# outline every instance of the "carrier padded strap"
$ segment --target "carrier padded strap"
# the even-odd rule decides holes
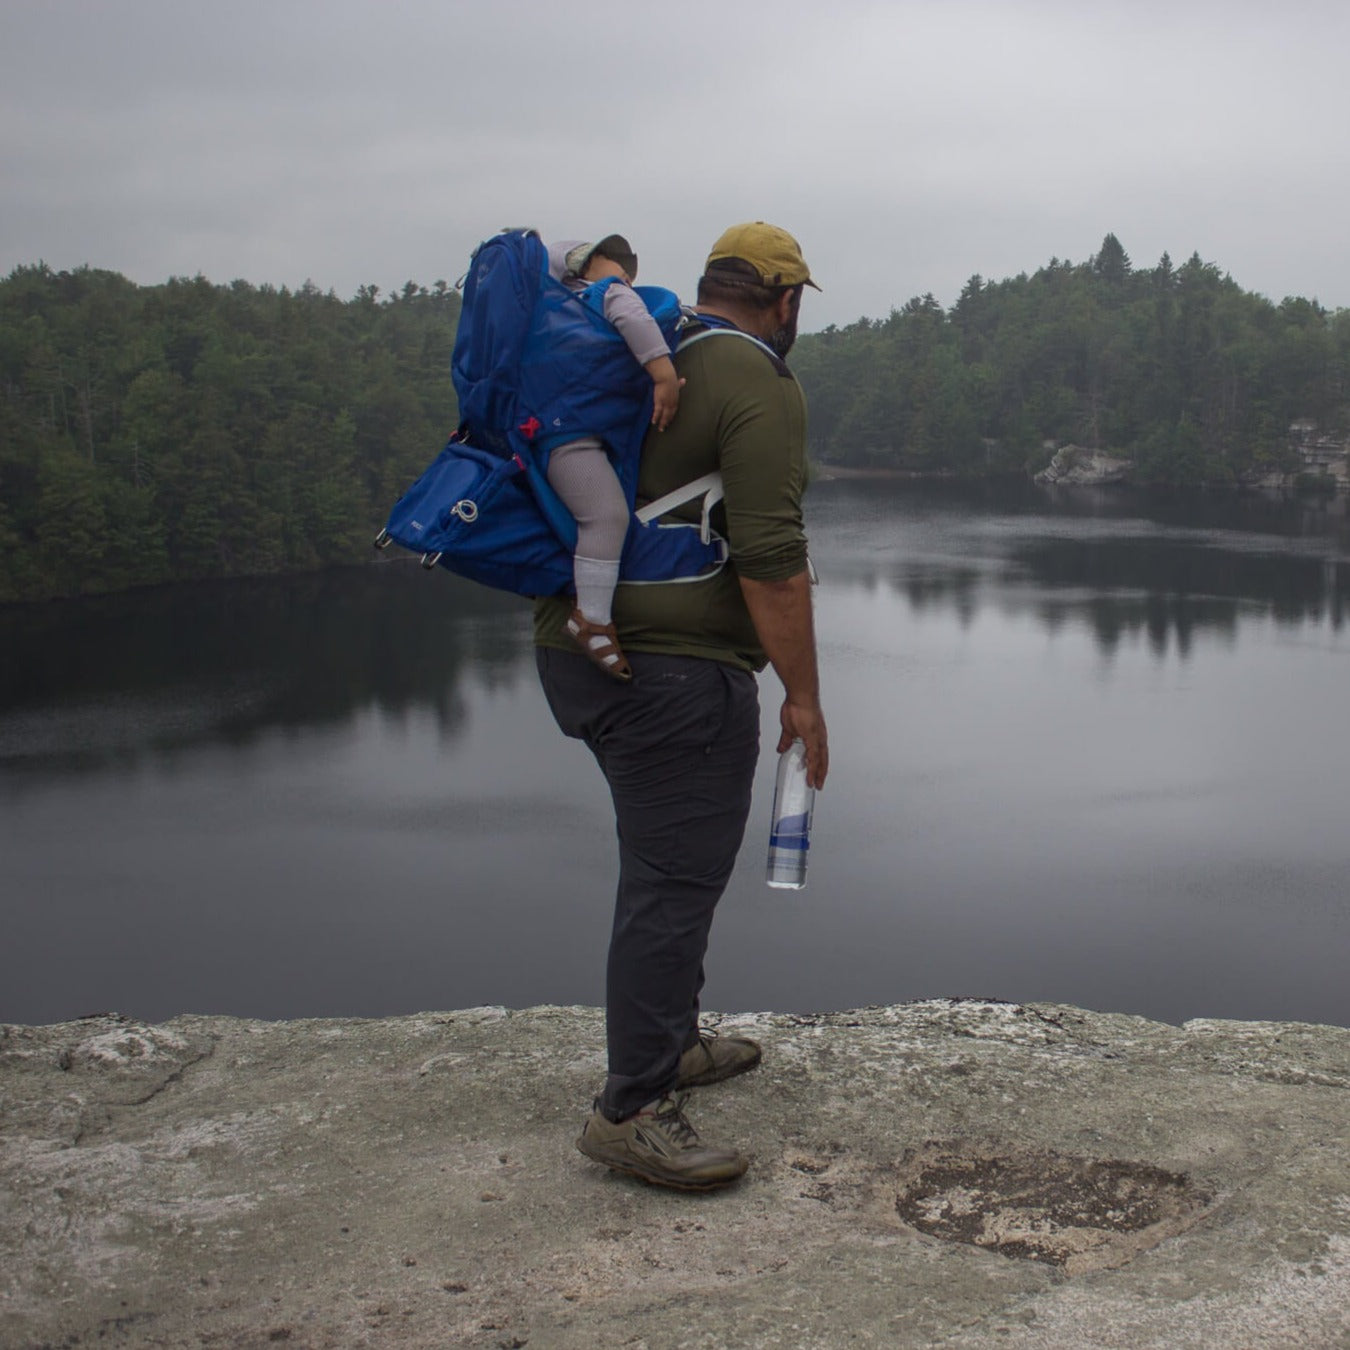
[[[670,511],[701,496],[703,497],[702,519],[700,529],[700,537],[705,544],[710,538],[710,513],[713,506],[722,499],[724,494],[722,477],[719,471],[713,471],[672,491],[644,506],[635,513],[639,522],[645,526]]]
[[[653,501],[636,512],[636,519],[645,526],[670,511],[701,496],[703,501],[700,537],[705,544],[710,540],[710,511],[724,496],[722,476],[719,471],[713,471]],[[677,345],[678,350],[710,337],[723,336],[739,337],[756,345],[777,362],[778,358],[769,346],[752,335],[732,327],[707,327],[698,332],[680,338]]]
[[[678,341],[677,350],[682,350],[686,347],[710,337],[723,335],[741,338],[751,342],[762,350],[778,364],[781,360],[768,344],[748,333],[736,328],[709,327],[683,338]]]

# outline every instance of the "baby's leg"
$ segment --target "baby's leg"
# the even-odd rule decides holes
[[[612,597],[618,580],[619,562],[629,523],[629,510],[623,490],[600,441],[590,437],[557,447],[550,455],[547,474],[549,482],[577,521],[578,538],[573,570],[579,610],[588,621],[604,626],[611,622]]]

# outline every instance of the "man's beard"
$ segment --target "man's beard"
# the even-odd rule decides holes
[[[794,313],[788,323],[776,329],[767,339],[767,344],[780,359],[785,359],[795,343],[798,326],[796,313]]]
[[[799,300],[793,307],[787,322],[775,330],[767,339],[767,344],[778,357],[785,360],[793,346],[797,337],[800,306]]]

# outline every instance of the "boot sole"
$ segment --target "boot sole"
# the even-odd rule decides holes
[[[732,1176],[708,1180],[692,1179],[675,1174],[645,1169],[633,1159],[620,1161],[586,1147],[582,1138],[578,1138],[575,1145],[583,1155],[611,1170],[635,1177],[649,1184],[690,1192],[705,1192],[729,1186],[740,1180],[748,1168],[748,1164]]]

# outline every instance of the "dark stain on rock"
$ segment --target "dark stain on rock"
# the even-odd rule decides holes
[[[1012,1258],[1028,1259],[1067,1268],[1069,1274],[1121,1265],[1143,1250],[1199,1221],[1212,1199],[1186,1176],[1142,1162],[1069,1156],[1053,1153],[984,1151],[966,1146],[933,1144],[907,1154],[901,1165],[901,1187],[895,1198],[895,1211],[906,1224],[934,1237],[978,1246]]]

